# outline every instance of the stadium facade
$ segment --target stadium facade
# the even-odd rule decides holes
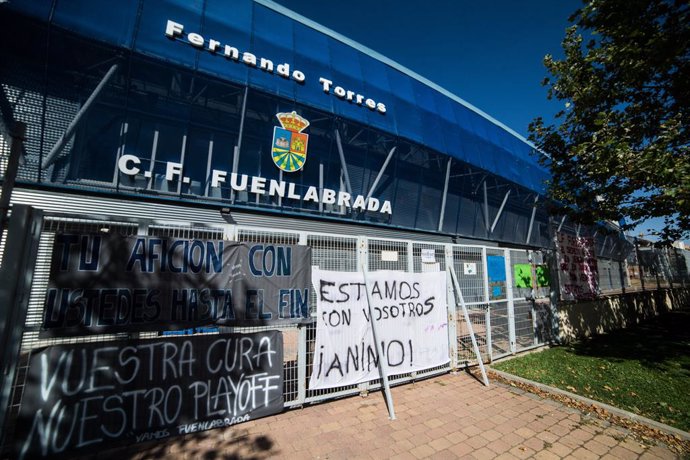
[[[137,236],[173,239],[191,252],[199,240],[267,243],[263,263],[271,245],[308,245],[312,266],[342,272],[392,270],[411,273],[454,270],[460,290],[448,283],[448,364],[395,376],[394,385],[476,363],[467,317],[473,325],[481,355],[486,361],[548,343],[567,327],[586,324],[577,317],[589,306],[556,312],[558,293],[597,295],[633,287],[673,287],[672,260],[636,246],[619,235],[549,217],[544,196],[546,174],[527,140],[451,93],[371,50],[267,0],[136,0],[117,2],[99,0],[0,2],[0,110],[0,176],[7,185],[12,164],[10,151],[21,145],[22,163],[12,195],[12,221],[0,247],[4,256],[0,286],[12,295],[5,299],[14,309],[0,318],[8,332],[3,353],[12,365],[2,381],[0,421],[5,421],[4,449],[13,441],[14,423],[25,406],[24,389],[31,384],[29,359],[51,346],[95,347],[91,342],[159,340],[171,330],[81,331],[54,337],[45,336],[46,293],[56,271],[51,262],[60,234]],[[230,328],[233,332],[279,335],[284,344],[282,370],[284,406],[290,407],[380,388],[381,381],[324,389],[309,388],[307,379],[315,358],[315,318],[307,322]],[[183,331],[202,343],[212,329]],[[20,144],[10,131],[19,123],[27,128]],[[460,291],[469,313],[464,317],[456,291]],[[177,272],[171,260],[158,265]],[[11,244],[13,224],[20,242]]]
[[[136,209],[144,202],[208,210],[229,207],[239,222],[249,218],[275,225],[275,217],[288,216],[304,220],[304,225],[316,229],[321,222],[367,225],[373,228],[428,232],[456,241],[458,237],[534,247],[548,247],[547,218],[539,198],[546,175],[525,139],[455,96],[388,59],[271,2],[184,2],[180,1],[68,2],[39,1],[6,3],[2,16],[3,50],[3,103],[17,120],[27,120],[26,163],[21,169],[16,199],[37,204],[58,196],[51,209],[80,210],[85,200],[105,210],[124,206],[132,216],[151,217],[149,209]],[[303,125],[283,127],[278,116],[294,113]],[[303,151],[293,150],[301,139]],[[194,211],[185,211],[194,222]]]

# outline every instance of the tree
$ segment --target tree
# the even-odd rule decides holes
[[[548,54],[543,60],[552,78],[546,78],[543,83],[548,89],[548,98],[564,102],[564,109],[556,115],[556,125],[546,125],[540,117],[530,124],[530,138],[543,153],[540,160],[552,173],[547,192],[556,204],[554,212],[568,214],[578,222],[588,224],[605,220],[619,221],[626,217],[626,229],[653,217],[664,217],[665,225],[660,235],[663,239],[672,240],[689,236],[690,229],[690,1],[682,0],[589,0],[571,16],[562,45],[565,57],[559,61]]]

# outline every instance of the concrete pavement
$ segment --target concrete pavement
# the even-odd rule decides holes
[[[274,458],[297,459],[418,459],[423,458],[456,459],[530,458],[545,459],[672,459],[680,457],[665,445],[646,446],[634,440],[626,430],[553,401],[507,386],[493,383],[488,389],[467,373],[447,375],[393,388],[392,392],[397,420],[389,421],[383,396],[379,391],[364,398],[358,396],[287,411],[281,414],[222,429],[169,439],[164,442],[141,444],[97,454],[92,458],[257,459]]]

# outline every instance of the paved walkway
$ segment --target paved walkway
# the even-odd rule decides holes
[[[493,384],[488,389],[468,374],[447,375],[392,389],[397,420],[389,421],[383,396],[379,391],[364,398],[357,396],[290,411],[222,430],[211,430],[203,433],[170,439],[166,442],[155,444],[141,444],[99,455],[95,459],[111,458],[250,459],[280,458],[291,459],[380,459],[389,458],[406,459],[429,458],[447,459],[462,458],[491,459],[495,458],[580,459],[630,459],[679,458],[663,445],[647,447],[633,440],[626,430],[589,416],[550,400],[544,400],[515,388]]]

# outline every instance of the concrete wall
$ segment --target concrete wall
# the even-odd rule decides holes
[[[581,338],[631,326],[665,311],[681,309],[690,309],[690,288],[676,288],[674,289],[660,289],[652,291],[639,291],[622,293],[606,296],[594,301],[574,303],[560,303],[557,309],[559,328],[559,339],[562,344]]]

